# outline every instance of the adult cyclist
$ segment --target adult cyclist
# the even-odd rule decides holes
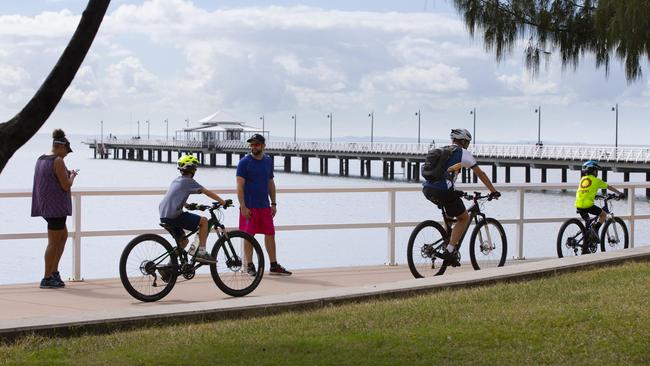
[[[576,194],[575,206],[578,212],[585,221],[589,218],[588,213],[598,217],[598,221],[593,227],[595,233],[598,233],[599,229],[606,219],[606,212],[594,204],[597,193],[599,189],[608,189],[618,194],[620,199],[624,198],[624,194],[614,187],[609,185],[598,177],[598,170],[602,169],[595,160],[589,160],[582,165],[582,176]]]
[[[457,250],[461,236],[470,222],[470,217],[461,199],[462,192],[455,190],[455,182],[462,168],[472,169],[474,173],[490,191],[493,198],[499,198],[501,194],[494,187],[485,173],[478,165],[475,158],[467,149],[472,139],[470,132],[465,129],[452,129],[450,136],[454,150],[445,164],[446,173],[439,181],[424,181],[423,186],[423,193],[427,199],[439,206],[444,207],[449,217],[456,217],[456,223],[453,227],[447,248],[443,255],[444,262],[455,267],[460,265],[459,258]]]

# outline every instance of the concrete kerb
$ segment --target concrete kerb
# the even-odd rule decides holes
[[[73,316],[41,317],[15,320],[7,322],[0,327],[0,342],[10,342],[25,335],[66,336],[88,333],[103,333],[119,330],[211,320],[239,319],[272,315],[292,311],[307,311],[337,305],[381,299],[405,297],[435,292],[447,289],[456,289],[527,280],[610,265],[617,265],[632,261],[650,261],[650,247],[646,246],[622,251],[570,258],[552,259],[478,271],[472,271],[431,278],[409,280],[365,286],[341,288],[326,290],[256,297],[248,297],[188,304],[182,304],[109,312],[77,314]]]

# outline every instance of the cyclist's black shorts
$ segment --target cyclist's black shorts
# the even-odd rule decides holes
[[[599,216],[603,210],[599,207],[595,205],[592,206],[588,208],[578,208],[577,211],[584,220],[588,220],[589,218],[589,214],[597,216]]]
[[[445,208],[447,216],[456,217],[460,215],[466,211],[464,204],[456,191],[452,190],[441,190],[428,187],[423,187],[423,193],[427,199],[437,205]]]
[[[62,216],[64,217],[44,218],[48,224],[47,228],[50,230],[55,231],[62,230],[66,229],[66,222],[67,216]]]
[[[183,229],[191,231],[197,230],[201,216],[184,211],[178,217],[174,218],[161,218],[160,221],[174,227],[175,239],[179,239],[183,237],[185,233]]]

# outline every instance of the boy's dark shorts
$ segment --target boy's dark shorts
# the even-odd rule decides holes
[[[428,187],[423,187],[423,193],[426,198],[436,204],[445,208],[447,216],[456,217],[460,215],[466,211],[464,204],[456,191],[452,190],[443,190],[435,189]]]
[[[44,217],[48,224],[47,229],[50,230],[55,231],[62,230],[66,228],[66,222],[67,216],[62,216],[64,217],[58,217],[48,218]]]
[[[577,213],[579,213],[581,217],[585,220],[589,219],[588,213],[589,214],[599,216],[603,210],[599,207],[595,205],[592,206],[588,208],[577,208]]]
[[[173,226],[175,229],[175,238],[182,238],[185,234],[184,230],[194,231],[198,228],[201,216],[187,212],[182,212],[178,217],[170,219],[168,218],[162,218],[159,220],[163,223]]]

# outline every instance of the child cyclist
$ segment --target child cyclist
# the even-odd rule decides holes
[[[178,159],[178,169],[182,175],[173,180],[168,191],[159,205],[160,218],[161,222],[173,226],[176,230],[176,237],[179,238],[185,235],[183,229],[192,231],[199,227],[199,243],[198,252],[193,253],[198,261],[204,263],[216,263],[215,259],[206,251],[206,244],[208,233],[208,218],[191,213],[182,210],[183,207],[187,208],[191,207],[186,202],[190,194],[196,194],[201,193],[219,202],[220,204],[225,205],[225,201],[212,191],[206,189],[193,179],[197,168],[200,163],[193,155],[185,155]],[[185,239],[178,244],[184,248],[189,240]]]
[[[606,219],[606,213],[599,207],[594,204],[595,198],[599,189],[608,189],[618,194],[620,199],[624,198],[624,194],[614,187],[609,185],[605,182],[597,177],[598,170],[602,169],[595,160],[589,160],[582,165],[582,175],[576,195],[575,207],[583,219],[587,220],[590,214],[598,216],[598,222],[592,227],[597,234],[599,229]]]

